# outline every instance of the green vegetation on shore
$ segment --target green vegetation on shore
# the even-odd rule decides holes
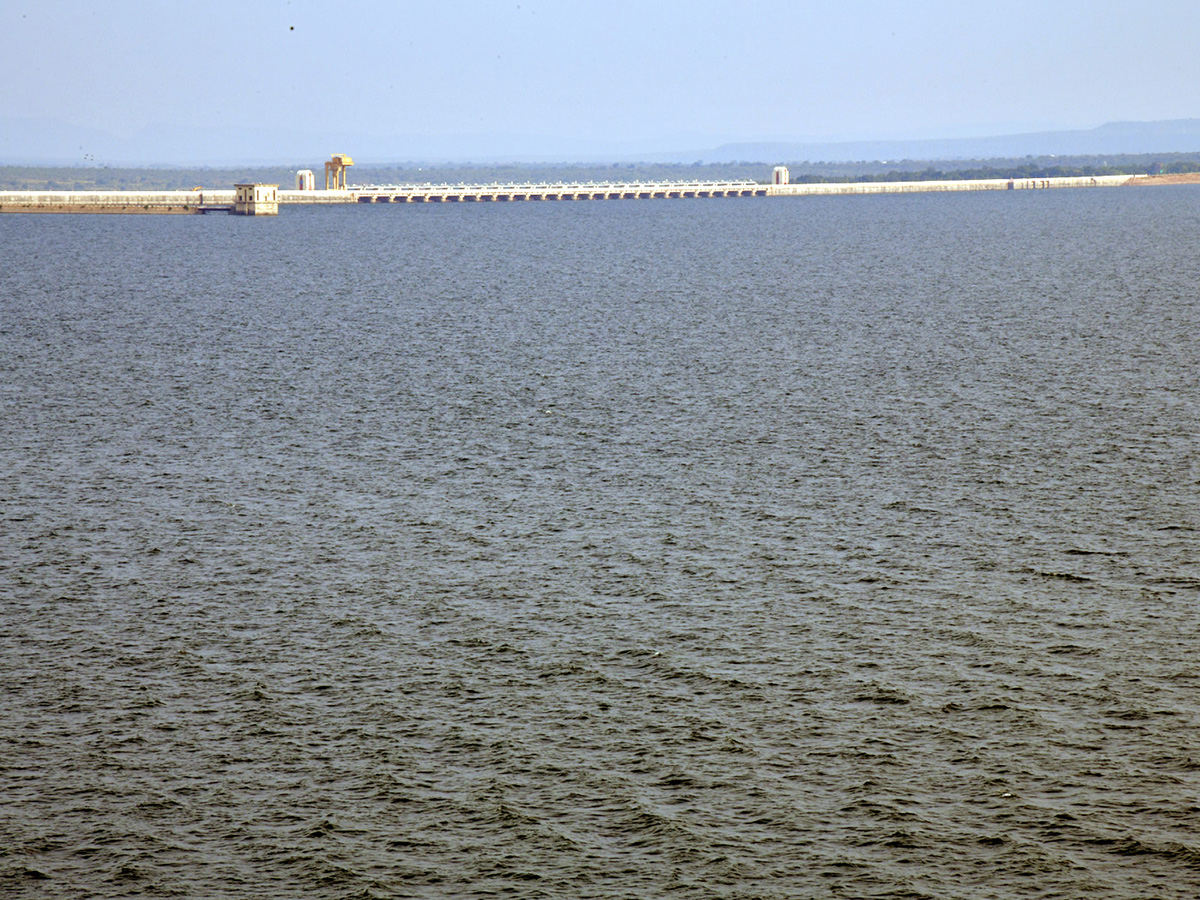
[[[1105,175],[1200,173],[1200,152],[1186,153],[979,160],[818,162],[782,161],[789,167],[793,183],[840,183],[866,181],[912,181],[1010,178],[1089,177]],[[557,182],[626,182],[650,180],[744,180],[767,182],[775,162],[742,161],[716,164],[621,163],[617,164],[548,164],[358,165],[349,171],[352,184]],[[319,188],[324,183],[321,161],[285,166],[232,168],[164,168],[0,166],[0,190],[188,190],[195,187],[228,188],[240,181],[276,183],[285,188],[293,187],[296,169],[309,168],[317,173]]]

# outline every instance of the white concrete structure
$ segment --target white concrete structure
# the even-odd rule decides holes
[[[278,185],[254,183],[240,183],[235,185],[235,194],[232,212],[238,215],[278,215]]]
[[[1107,187],[1135,184],[1145,180],[1146,176],[1115,175],[1111,176],[1013,179],[946,180],[942,181],[828,183],[770,185],[769,196],[790,196],[901,193],[959,191],[1042,189],[1056,188]]]
[[[777,166],[773,169],[772,176],[772,185],[785,185],[789,184],[790,176],[789,169],[785,166]]]
[[[191,213],[216,209],[227,210],[233,206],[235,192],[231,190],[197,190],[193,191],[24,191],[0,192],[0,212],[38,212]]]
[[[315,190],[279,190],[278,198],[280,205],[305,204],[346,204],[355,202],[355,197],[350,191],[313,189]]]
[[[484,202],[491,201],[637,199],[733,197],[767,196],[769,186],[749,181],[728,181],[724,182],[554,183],[499,184],[483,185],[412,184],[381,186],[355,186],[350,189],[358,203]]]
[[[296,191],[310,191],[315,190],[315,176],[312,170],[305,169],[296,171],[295,186]]]

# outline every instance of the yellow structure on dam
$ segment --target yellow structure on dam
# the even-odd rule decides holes
[[[325,163],[325,190],[346,190],[346,169],[354,164],[352,158],[345,154],[334,154],[331,159]]]

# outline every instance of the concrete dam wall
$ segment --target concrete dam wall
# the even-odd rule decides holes
[[[777,197],[963,191],[1103,187],[1156,182],[1152,176],[1114,176],[1007,179],[797,184],[761,184],[753,182],[663,182],[628,184],[420,185],[361,186],[340,190],[279,190],[278,205],[319,204],[372,204],[386,203],[700,198]],[[231,211],[235,202],[235,190],[202,190],[186,191],[0,191],[0,212],[119,213],[197,213]]]
[[[793,196],[963,191],[998,190],[1014,190],[1121,186],[1135,182],[1140,176],[1117,175],[1113,176],[1010,179],[951,180],[935,181],[830,183],[770,185],[770,196]]]
[[[0,212],[151,213],[197,213],[227,211],[234,207],[236,190],[206,189],[197,191],[0,191]],[[278,191],[278,199],[281,204],[352,203],[354,198],[350,191]]]

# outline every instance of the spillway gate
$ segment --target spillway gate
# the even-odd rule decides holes
[[[488,185],[438,184],[373,185],[355,186],[351,189],[358,203],[491,202],[547,200],[597,200],[740,197],[768,196],[768,186],[750,181],[723,181],[715,182],[567,183],[492,184]]]

